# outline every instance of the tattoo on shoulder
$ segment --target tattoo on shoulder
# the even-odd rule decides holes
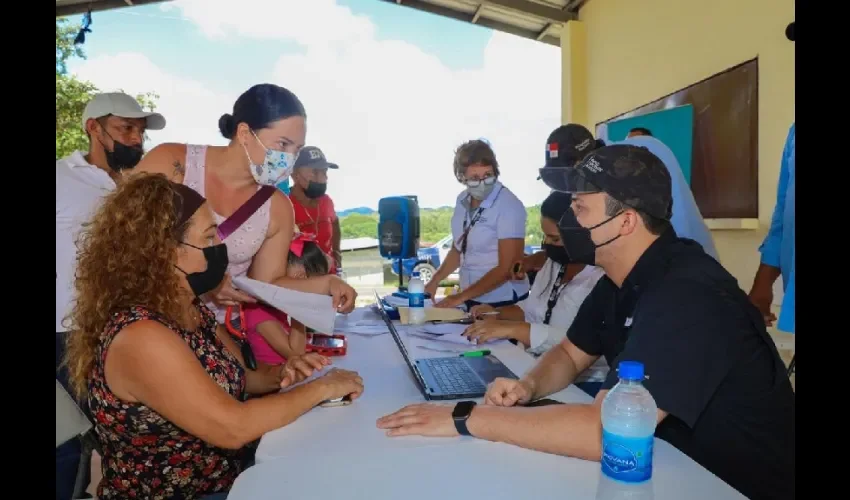
[[[184,165],[180,162],[176,160],[173,164],[174,168],[174,173],[180,175],[186,174],[185,173],[185,169]]]

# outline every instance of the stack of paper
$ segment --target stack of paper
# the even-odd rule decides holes
[[[285,313],[310,328],[321,333],[333,333],[336,313],[330,296],[300,292],[244,277],[237,277],[232,280],[238,288],[268,305]]]
[[[335,326],[334,332],[341,334],[352,334],[366,336],[372,336],[390,333],[384,321],[380,320],[361,320],[363,321],[351,322],[345,322],[341,324],[338,322]]]
[[[431,307],[425,309],[425,322],[438,321],[455,321],[466,318],[468,315],[462,310],[454,308],[443,308]],[[401,324],[409,324],[409,307],[398,307]]]
[[[411,331],[416,331],[433,335],[459,335],[463,333],[469,325],[453,323],[426,323],[421,325],[412,326]]]
[[[414,337],[435,342],[446,343],[471,347],[479,346],[462,335],[461,335],[468,325],[450,324],[427,324],[414,326],[412,325],[406,327],[406,332],[408,336]],[[507,340],[496,340],[485,343],[488,345],[507,342]]]
[[[394,307],[403,306],[409,306],[409,299],[400,297],[391,294],[384,297],[383,300],[389,305]],[[426,301],[426,305],[431,301]]]

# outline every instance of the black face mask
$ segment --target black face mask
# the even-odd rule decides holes
[[[565,250],[572,262],[582,263],[588,265],[595,265],[595,250],[612,242],[620,237],[619,235],[601,244],[596,245],[591,238],[591,231],[609,222],[622,213],[622,211],[612,216],[600,223],[588,228],[582,227],[577,220],[571,207],[564,214],[559,222],[559,230]]]
[[[134,168],[140,161],[144,152],[141,145],[135,146],[129,146],[122,143],[113,138],[109,133],[104,131],[113,141],[113,151],[108,151],[102,141],[108,166],[115,172],[121,172],[122,170]]]
[[[549,244],[543,244],[542,247],[545,252],[547,257],[554,262],[561,265],[561,266],[565,266],[570,263],[570,258],[566,251],[564,246]]]
[[[197,296],[202,295],[218,287],[224,279],[229,261],[226,244],[222,243],[208,247],[201,248],[184,242],[180,243],[202,251],[207,262],[207,267],[204,271],[192,273],[187,273],[178,267],[179,270],[185,274],[188,282],[193,293]]]
[[[315,199],[323,196],[326,192],[327,187],[327,183],[320,183],[312,181],[309,181],[307,188],[304,190],[305,196],[311,199]]]

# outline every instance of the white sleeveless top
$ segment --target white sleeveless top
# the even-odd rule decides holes
[[[238,228],[228,236],[224,242],[227,246],[229,263],[228,272],[231,278],[246,276],[255,256],[266,237],[270,223],[271,197]],[[205,160],[207,145],[187,145],[187,153],[183,183],[205,197]],[[210,302],[206,304],[216,315],[216,319],[223,324],[226,308],[220,308]],[[213,212],[216,222],[220,224],[227,218]]]

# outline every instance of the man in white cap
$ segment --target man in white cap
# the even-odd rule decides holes
[[[87,221],[104,196],[114,189],[121,180],[124,172],[136,166],[143,155],[143,141],[146,130],[160,130],[166,125],[162,114],[144,111],[133,97],[123,93],[102,93],[94,96],[84,109],[82,125],[90,140],[88,153],[78,151],[56,161],[56,378],[69,390],[67,370],[60,365],[65,353],[67,327],[62,320],[71,312],[76,256],[75,238],[83,223]],[[58,448],[56,469],[57,498],[71,498],[81,451],[80,442],[75,439]]]

